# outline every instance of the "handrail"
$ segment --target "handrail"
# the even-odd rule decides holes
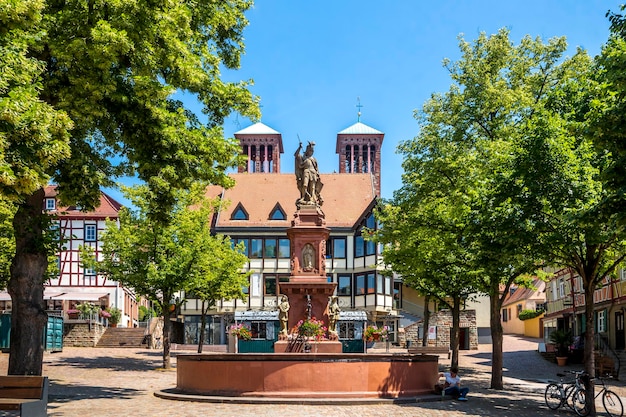
[[[619,357],[615,351],[611,348],[607,336],[600,334],[596,333],[594,336],[594,347],[596,351],[602,355],[608,356],[612,358],[617,365],[614,370],[615,370],[618,376],[621,368],[621,362]]]

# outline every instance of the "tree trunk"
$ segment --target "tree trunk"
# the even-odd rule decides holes
[[[595,416],[596,414],[595,402],[593,400],[595,396],[595,385],[592,380],[595,375],[594,352],[594,305],[593,296],[595,289],[595,285],[585,285],[585,305],[586,327],[585,334],[584,355],[583,359],[584,369],[591,377],[586,383],[586,393],[587,405],[590,411],[589,416]],[[583,277],[583,282],[586,282],[585,277]]]
[[[164,302],[162,307],[164,323],[163,324],[163,369],[171,369],[171,359],[170,355],[171,345],[170,336],[172,327],[170,318],[171,314],[169,307],[170,307],[169,303]],[[163,298],[168,300],[171,298]]]
[[[425,298],[424,319],[423,333],[422,342],[422,346],[427,346],[428,344],[428,334],[430,318],[430,308],[429,310],[430,296],[426,294]]]
[[[492,342],[492,371],[490,389],[503,390],[503,330],[500,319],[500,304],[498,288],[494,289],[492,288],[490,299],[490,322]]]
[[[12,300],[10,351],[8,371],[8,375],[41,375],[43,359],[43,334],[47,319],[43,297],[44,289],[44,278],[47,267],[47,256],[45,247],[43,243],[43,226],[48,220],[42,212],[44,190],[40,189],[28,198],[19,208],[14,218],[13,223],[15,232],[16,250],[10,269],[11,276],[7,288]]]
[[[201,326],[200,331],[198,348],[197,352],[202,353],[204,343],[205,335],[206,317],[205,306],[205,302],[203,299],[201,307]]]
[[[459,345],[460,323],[460,307],[461,301],[459,297],[454,297],[452,312],[452,329],[450,337],[450,341],[452,352],[451,368],[458,368],[459,356]]]

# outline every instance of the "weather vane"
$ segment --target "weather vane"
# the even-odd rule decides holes
[[[360,97],[357,97],[357,102],[359,103],[355,106],[358,108],[357,118],[357,122],[360,122],[361,110],[361,109],[363,106],[360,102]]]

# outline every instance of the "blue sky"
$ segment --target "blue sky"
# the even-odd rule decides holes
[[[401,156],[395,153],[398,142],[416,137],[419,127],[413,115],[432,93],[448,91],[451,81],[441,61],[445,58],[455,60],[459,58],[458,37],[462,33],[466,41],[472,41],[482,32],[492,34],[505,27],[511,31],[511,38],[516,44],[525,35],[547,39],[557,36],[566,36],[569,45],[568,56],[579,46],[596,56],[607,39],[609,23],[605,15],[608,10],[619,11],[619,1],[573,0],[482,1],[420,0],[322,0],[305,2],[296,0],[259,0],[248,13],[249,25],[244,32],[246,49],[240,70],[223,73],[224,78],[230,81],[253,79],[252,93],[261,97],[262,122],[283,134],[284,152],[281,158],[281,173],[293,172],[293,156],[298,144],[298,134],[303,142],[316,141],[315,153],[323,173],[337,172],[339,163],[335,148],[337,133],[357,121],[357,96],[362,104],[361,122],[385,133],[382,151],[382,197],[389,198],[401,185]],[[229,118],[223,127],[228,137],[253,123],[240,116]],[[200,108],[187,96],[185,104],[194,109]]]

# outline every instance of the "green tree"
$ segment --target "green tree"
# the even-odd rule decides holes
[[[47,223],[41,216],[43,188],[48,182],[50,173],[58,163],[70,154],[70,130],[73,126],[66,113],[43,99],[45,64],[34,56],[33,51],[38,48],[45,33],[42,16],[44,2],[40,0],[19,0],[0,4],[0,76],[0,192],[3,200],[14,202],[20,206],[14,221],[15,250],[11,260],[10,273],[11,277],[7,288],[13,300],[13,308],[11,326],[11,351],[8,374],[41,374],[41,365],[43,358],[41,335],[47,320],[43,298],[43,284],[46,271],[47,256],[43,236]]]
[[[224,299],[243,299],[247,296],[243,293],[243,288],[248,286],[248,277],[250,273],[242,270],[248,261],[247,257],[244,253],[243,242],[239,246],[233,247],[229,236],[211,235],[210,230],[210,211],[206,209],[196,211],[195,215],[200,217],[196,222],[200,224],[204,222],[203,229],[198,235],[197,247],[202,256],[199,262],[200,264],[191,278],[186,290],[202,301],[201,310],[201,320],[200,335],[198,343],[198,353],[202,353],[205,336],[206,317],[210,309],[214,307],[217,301]]]
[[[561,63],[566,46],[565,38],[556,38],[545,42],[525,36],[517,46],[510,41],[508,31],[503,29],[491,36],[481,34],[472,44],[460,38],[461,58],[455,62],[445,62],[453,83],[446,94],[433,94],[417,115],[420,121],[420,134],[414,139],[403,143],[399,150],[405,154],[403,188],[394,195],[394,205],[401,207],[402,215],[414,216],[407,226],[399,230],[395,242],[412,242],[411,227],[417,227],[423,235],[433,234],[433,243],[421,249],[427,252],[418,256],[431,261],[437,269],[447,257],[455,262],[456,271],[445,276],[467,279],[467,285],[490,296],[491,333],[493,342],[491,388],[502,389],[502,328],[499,311],[512,282],[524,282],[546,259],[540,251],[536,207],[531,205],[551,190],[519,182],[520,170],[529,170],[535,175],[550,166],[520,165],[517,156],[530,133],[549,141],[553,132],[550,128],[555,117],[547,108],[550,91],[557,89],[569,78],[571,63],[587,60],[583,52]],[[541,121],[545,129],[531,128]],[[440,244],[443,250],[431,250]],[[406,201],[402,206],[396,201]],[[428,194],[421,191],[430,188]],[[411,256],[407,249],[405,256]]]
[[[517,180],[529,192],[521,198],[534,205],[536,214],[533,219],[538,226],[544,258],[549,260],[553,265],[570,267],[581,279],[585,302],[585,334],[584,369],[591,375],[595,374],[594,354],[594,291],[613,277],[626,256],[626,221],[623,194],[624,187],[622,162],[624,154],[623,131],[624,114],[617,114],[624,109],[623,73],[617,73],[623,59],[618,50],[626,51],[617,36],[624,31],[613,20],[613,34],[594,64],[586,56],[580,53],[565,65],[565,82],[549,92],[546,108],[547,114],[537,114],[528,125],[528,133],[520,147],[524,151],[517,154]],[[591,415],[595,415],[593,380],[587,384],[587,397]],[[531,166],[542,169],[527,169]]]
[[[606,189],[612,191],[604,203],[610,205],[610,210],[622,216],[626,222],[626,128],[626,65],[626,18],[623,14],[608,12],[607,16],[611,22],[610,35],[600,54],[596,59],[595,79],[599,84],[597,94],[592,101],[590,114],[592,121],[590,128],[593,140],[600,152],[606,151],[610,152],[603,175]],[[622,5],[620,9],[622,12],[626,9],[626,5]]]
[[[238,164],[238,147],[234,140],[224,140],[220,124],[233,110],[250,117],[258,116],[257,99],[247,90],[250,82],[228,83],[221,80],[220,69],[238,69],[243,48],[242,32],[247,23],[244,13],[252,6],[252,0],[204,1],[91,0],[75,3],[61,1],[17,0],[0,5],[0,58],[3,70],[0,76],[0,132],[2,151],[0,155],[0,183],[3,195],[20,203],[14,219],[16,246],[8,289],[14,303],[8,374],[41,374],[43,351],[40,339],[46,319],[43,303],[43,284],[47,263],[47,256],[42,241],[46,223],[42,212],[43,188],[50,180],[58,184],[58,196],[65,205],[79,205],[89,211],[98,201],[101,186],[110,186],[118,176],[131,175],[148,185],[151,195],[148,215],[166,224],[176,201],[176,190],[189,188],[197,180],[228,186],[233,183],[225,174],[225,169]],[[202,122],[171,95],[177,91],[195,95],[202,104],[206,122]]]
[[[207,209],[197,209],[190,206],[198,201],[199,193],[179,193],[178,200],[171,213],[172,221],[165,224],[150,217],[151,195],[147,186],[139,186],[125,191],[136,209],[124,208],[120,211],[119,225],[112,221],[108,223],[106,231],[103,235],[102,261],[97,263],[98,271],[148,297],[161,312],[164,321],[163,332],[163,367],[167,369],[171,366],[170,360],[171,306],[179,307],[185,301],[179,298],[181,292],[190,288],[200,291],[207,291],[203,295],[207,296],[209,281],[219,286],[213,294],[241,295],[242,281],[232,269],[242,267],[245,261],[239,253],[226,254],[224,246],[227,242],[222,238],[214,238],[209,235],[210,221]],[[216,280],[211,270],[213,266],[224,268]],[[218,259],[229,254],[230,258]],[[215,255],[213,249],[220,251]]]
[[[13,257],[15,254],[15,240],[13,230],[12,220],[15,214],[17,207],[6,199],[0,199],[0,288],[6,288],[6,286],[10,277],[10,267]]]
[[[404,284],[416,290],[429,299],[434,299],[451,310],[453,322],[450,343],[452,351],[452,366],[458,366],[460,315],[461,305],[470,295],[476,291],[468,265],[472,256],[462,237],[463,220],[459,215],[463,210],[461,201],[464,197],[458,188],[462,180],[441,173],[441,167],[425,147],[416,148],[417,143],[403,143],[400,148],[405,157],[403,164],[406,174],[402,188],[394,193],[394,199],[379,205],[375,215],[380,225],[377,231],[370,231],[370,238],[384,244],[382,255],[384,265],[402,276]],[[415,181],[405,181],[409,178],[420,178]]]

